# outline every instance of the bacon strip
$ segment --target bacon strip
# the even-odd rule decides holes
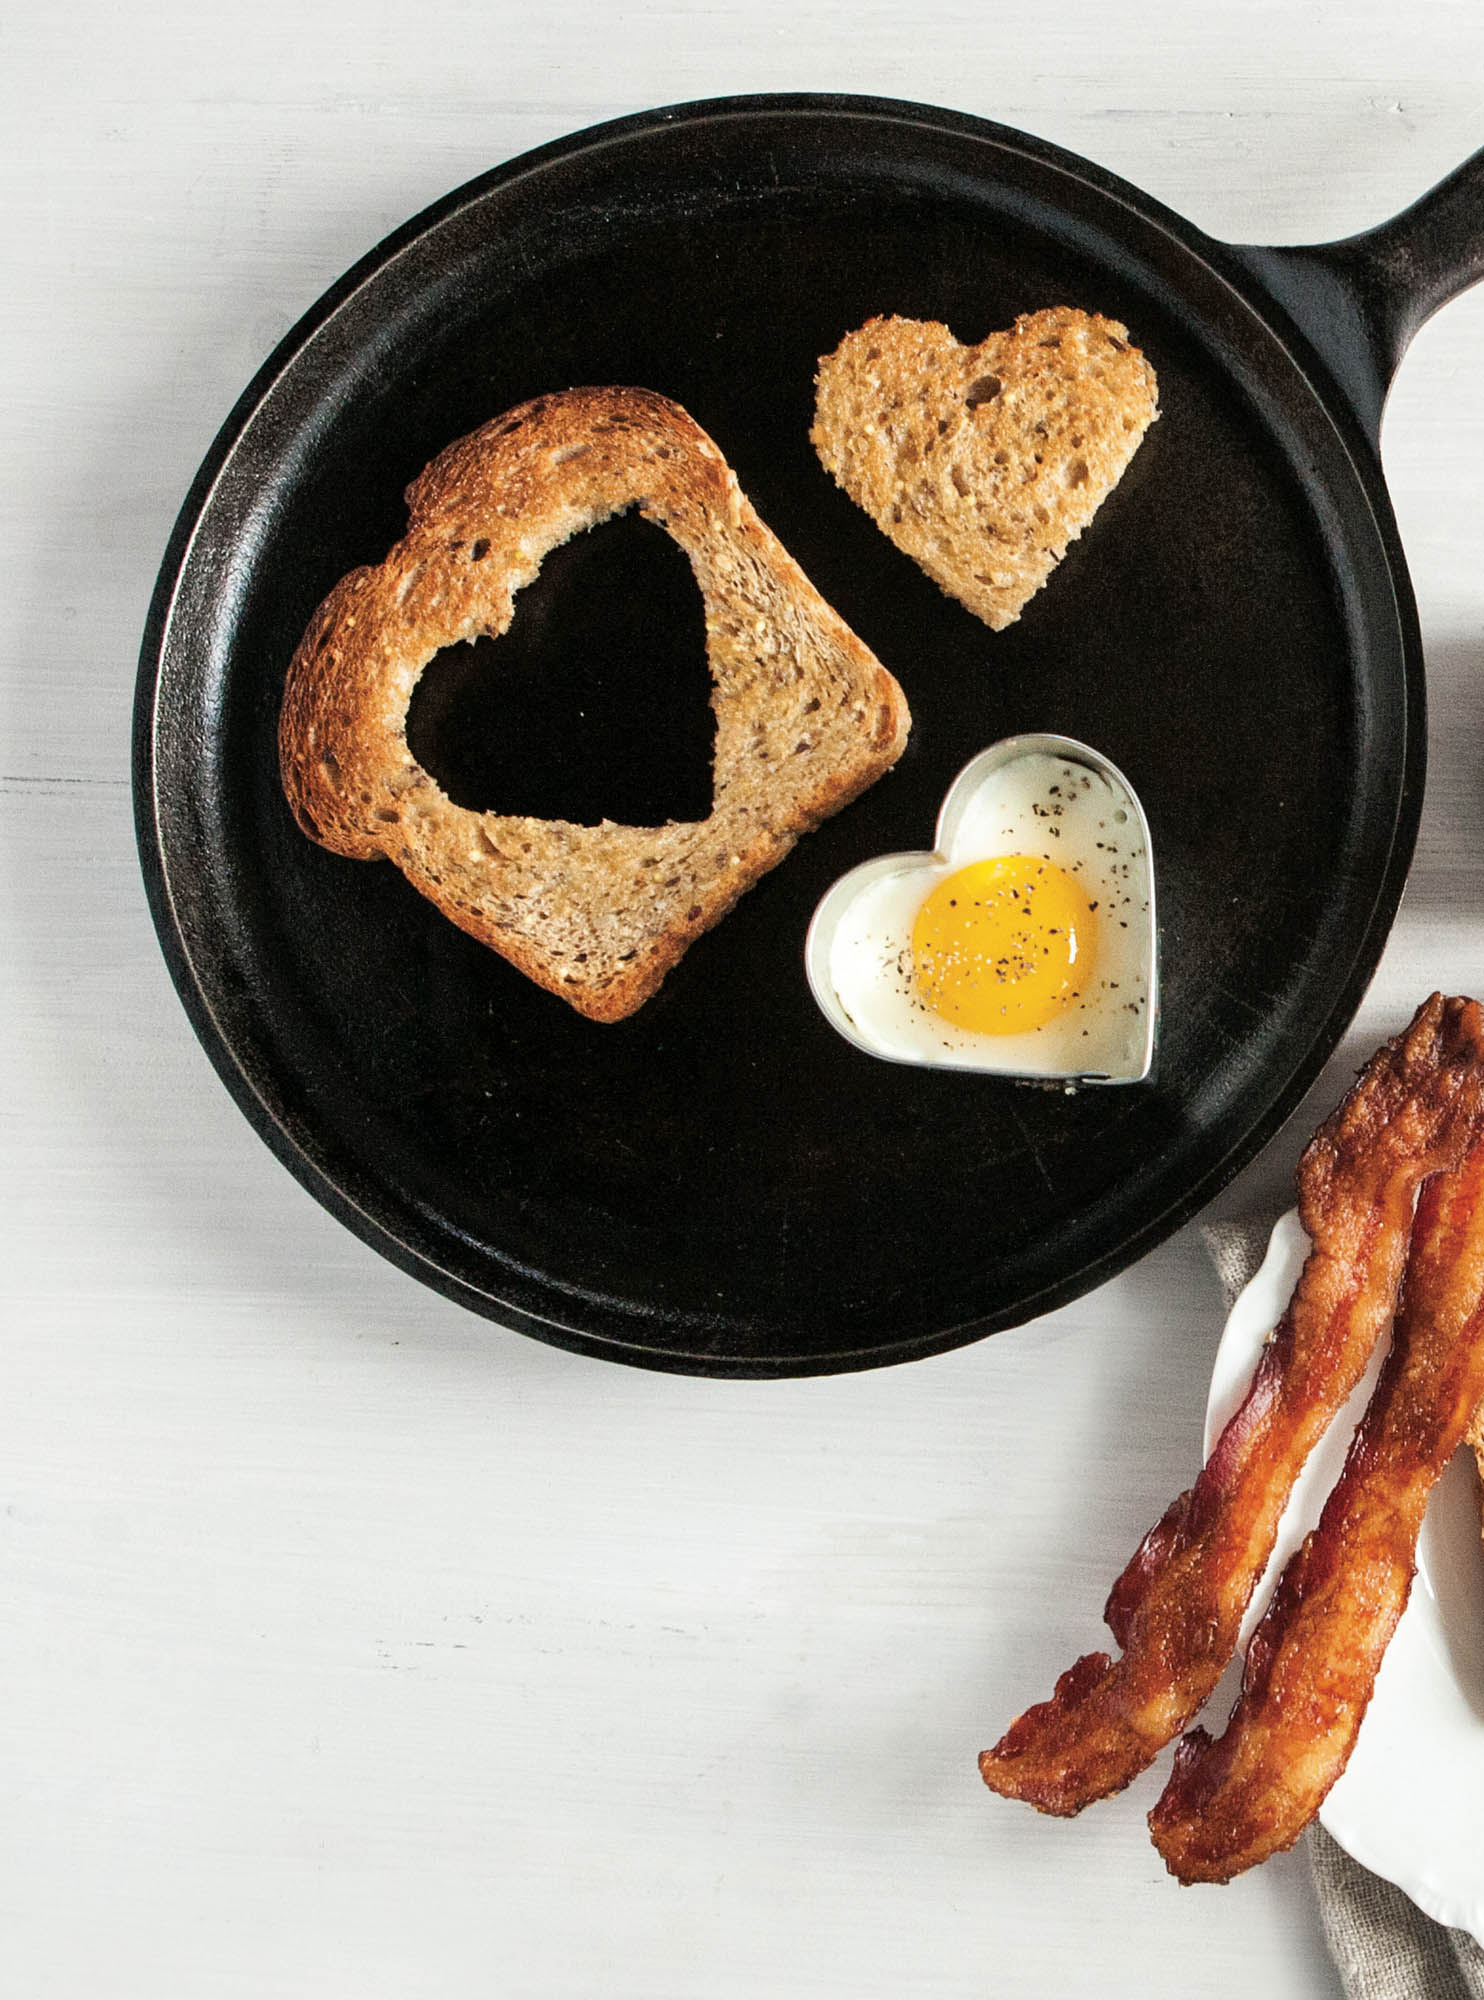
[[[1460,1170],[1430,1182],[1420,1200],[1394,1339],[1341,1474],[1314,1530],[1291,1559],[1250,1643],[1239,1697],[1222,1738],[1195,1729],[1180,1744],[1171,1778],[1149,1819],[1153,1838],[1173,1874],[1185,1881],[1224,1881],[1296,1842],[1348,1762],[1384,1653],[1409,1598],[1418,1536],[1429,1495],[1484,1396],[1484,1147],[1476,1147]]]
[[[1432,995],[1403,1034],[1382,1047],[1304,1153],[1297,1175],[1300,1214],[1313,1245],[1289,1306],[1266,1347],[1247,1397],[1226,1428],[1196,1482],[1155,1525],[1112,1590],[1104,1615],[1123,1654],[1089,1653],[1062,1676],[1051,1699],[1026,1711],[979,1761],[990,1788],[1064,1816],[1127,1785],[1190,1721],[1212,1692],[1234,1651],[1246,1603],[1266,1567],[1294,1479],[1331,1417],[1346,1401],[1394,1313],[1419,1187],[1430,1174],[1458,1167],[1480,1127],[1484,1101],[1484,1012],[1477,1002]]]

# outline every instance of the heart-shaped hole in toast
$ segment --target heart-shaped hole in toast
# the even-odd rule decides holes
[[[1157,943],[1152,852],[1147,821],[1131,785],[1107,759],[1074,739],[1037,733],[1008,739],[975,756],[950,787],[939,817],[934,850],[877,856],[840,879],[819,904],[806,943],[806,971],[816,1000],[832,1025],[859,1048],[882,1059],[931,1067],[980,1070],[1043,1083],[1127,1083],[1145,1079],[1153,1065],[1157,1000]]]
[[[407,741],[412,754],[457,807],[595,826],[606,820],[636,827],[705,820],[712,811],[714,730],[703,602],[689,560],[662,529],[632,511],[581,533],[548,555],[535,579],[517,594],[512,622],[500,639],[480,638],[443,648],[423,671],[408,706]]]

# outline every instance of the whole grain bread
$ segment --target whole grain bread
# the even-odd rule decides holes
[[[942,324],[897,317],[875,318],[850,334],[819,364],[812,440],[824,466],[887,535],[946,591],[996,630],[1014,621],[1121,478],[1158,409],[1155,372],[1117,322],[1065,306],[1023,316],[976,345],[964,345]]]
[[[408,530],[379,566],[357,569],[337,584],[313,617],[289,665],[278,730],[283,788],[301,828],[321,844],[355,859],[386,855],[449,918],[591,1019],[616,1022],[641,1006],[688,947],[809,830],[880,777],[903,751],[911,719],[899,685],[822,597],[753,510],[716,445],[679,405],[646,389],[598,386],[543,396],[509,411],[447,449],[408,487]],[[409,751],[407,707],[421,672],[442,648],[509,629],[516,595],[555,546],[632,507],[663,527],[688,556],[702,595],[715,722],[712,813],[702,821],[641,828],[605,821],[595,826],[463,809],[453,803]]]

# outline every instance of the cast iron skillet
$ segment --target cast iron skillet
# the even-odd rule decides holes
[[[1046,1312],[1126,1266],[1185,1220],[1277,1130],[1352,1018],[1386,938],[1411,857],[1423,786],[1424,686],[1415,610],[1376,452],[1384,390],[1412,330],[1484,268],[1484,154],[1380,230],[1313,250],[1222,246],[1103,170],[1022,134],[940,109],[842,96],[711,101],[617,121],[542,149],[476,180],[405,226],[334,287],[277,350],[227,421],[186,502],[163,565],[143,645],[135,730],[138,834],[156,924],[185,1008],[228,1087],[271,1148],[330,1210],[400,1267],[479,1313],[561,1345],[643,1364],[734,1377],[839,1370],[927,1355]],[[628,1024],[591,1025],[441,919],[389,865],[347,862],[298,834],[276,783],[274,729],[287,658],[316,604],[345,569],[380,557],[402,529],[405,484],[444,443],[531,393],[580,382],[637,382],[681,400],[720,443],[762,516],[908,690],[916,727],[900,767],[767,876]],[[1153,1082],[1076,1096],[871,1062],[814,1011],[800,963],[809,912],[834,877],[869,854],[926,844],[946,785],[974,751],[1024,729],[1089,740],[1132,778],[1151,820],[1162,922],[1163,1013]],[[901,558],[821,471],[808,442],[815,358],[874,312],[942,319],[967,340],[1059,300],[1122,318],[1158,368],[1163,412],[1118,491],[1017,626],[993,636]],[[698,606],[684,562],[656,529],[623,521],[553,555],[497,648],[459,648],[430,666],[409,725],[418,754],[465,805],[646,824],[708,810],[710,725]]]

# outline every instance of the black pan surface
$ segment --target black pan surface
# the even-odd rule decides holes
[[[600,127],[500,169],[413,221],[333,289],[273,357],[229,420],[187,502],[163,568],[140,668],[136,774],[141,854],[166,957],[203,1043],[256,1128],[316,1197],[400,1267],[504,1325],[610,1358],[718,1375],[801,1374],[911,1359],[1026,1320],[1087,1290],[1165,1237],[1256,1152],[1296,1103],[1347,1025],[1381,950],[1410,857],[1421,787],[1421,685],[1409,593],[1364,435],[1318,391],[1231,255],[1101,171],[1018,134],[944,111],[857,99],[779,99],[694,106]],[[314,607],[345,569],[379,559],[404,526],[403,487],[441,446],[518,400],[555,386],[640,383],[680,400],[718,441],[762,516],[907,690],[916,727],[899,768],[765,877],[629,1023],[589,1024],[442,919],[390,866],[337,858],[298,834],[277,785],[274,733],[286,662]],[[1151,819],[1162,929],[1162,1006],[1155,1076],[1147,1085],[1068,1094],[872,1061],[836,1037],[809,999],[801,950],[812,907],[837,875],[876,852],[927,846],[946,785],[976,750],[1017,731],[1059,731],[1095,744],[1133,780]],[[1163,412],[1118,490],[1017,625],[997,636],[940,593],[834,488],[808,445],[815,359],[875,312],[940,319],[969,341],[1055,301],[1121,317],[1157,367]],[[656,529],[621,521],[551,557],[503,641],[433,663],[411,717],[418,753],[463,804],[580,818],[695,817],[709,797],[709,723],[698,604],[684,561]]]

